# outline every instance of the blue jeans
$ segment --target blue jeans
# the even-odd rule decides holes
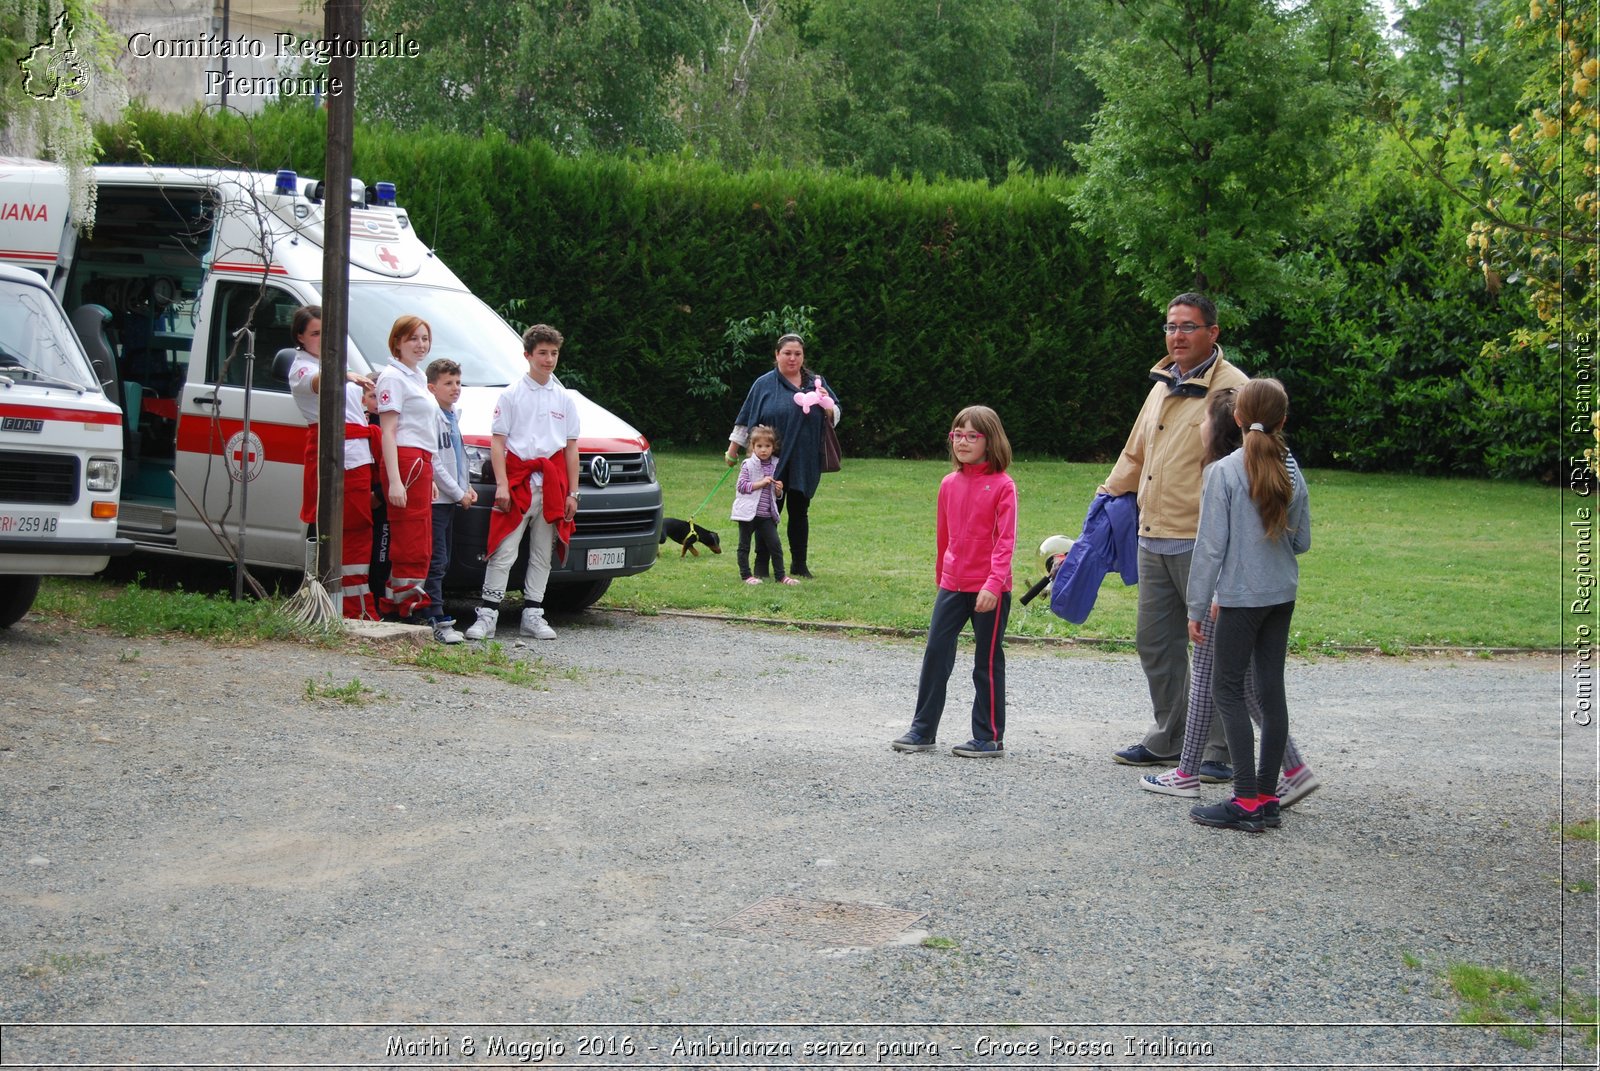
[[[458,508],[455,504],[434,502],[432,506],[432,553],[424,588],[429,600],[428,612],[431,619],[438,620],[447,617],[442,598],[442,580],[448,569],[452,553],[454,512]]]

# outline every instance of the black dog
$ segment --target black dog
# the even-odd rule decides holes
[[[704,546],[714,554],[721,554],[720,539],[718,534],[714,531],[689,521],[665,516],[662,523],[661,545],[669,538],[682,545],[680,556],[691,553],[698,557],[697,543]]]

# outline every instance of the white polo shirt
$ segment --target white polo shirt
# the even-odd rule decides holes
[[[308,426],[320,423],[319,397],[312,389],[312,380],[321,370],[319,359],[302,350],[298,352],[288,375],[291,394]],[[344,423],[368,424],[366,412],[362,404],[362,390],[359,384],[347,381],[345,385]],[[344,468],[348,470],[373,463],[374,457],[367,439],[347,439],[345,443]]]
[[[400,416],[395,438],[397,446],[414,448],[432,452],[436,444],[438,403],[427,389],[426,375],[421,368],[409,369],[398,359],[393,359],[383,369],[376,382],[377,408],[379,413],[394,412]]]
[[[526,374],[502,392],[493,415],[491,432],[496,435],[505,435],[507,451],[526,460],[551,456],[565,449],[566,443],[580,436],[579,417],[574,399],[553,373],[546,384],[541,385]],[[532,481],[534,486],[542,485],[542,476],[536,472]]]

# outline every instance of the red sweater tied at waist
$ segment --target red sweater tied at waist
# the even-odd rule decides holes
[[[571,491],[564,451],[544,458],[524,459],[507,450],[505,457],[505,465],[510,501],[509,510],[491,510],[486,552],[492,555],[504,539],[518,528],[532,504],[531,476],[536,472],[543,472],[541,509],[544,520],[556,524],[558,561],[565,563],[575,522],[565,518],[565,501]]]

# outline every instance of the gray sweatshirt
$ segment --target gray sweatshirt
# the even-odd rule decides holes
[[[1187,593],[1189,618],[1196,621],[1203,620],[1214,600],[1223,607],[1251,607],[1276,605],[1295,600],[1298,583],[1297,555],[1311,548],[1311,521],[1306,483],[1292,454],[1286,458],[1293,489],[1288,511],[1288,528],[1275,540],[1268,540],[1256,506],[1250,496],[1242,448],[1209,466],[1204,475],[1200,516]]]

